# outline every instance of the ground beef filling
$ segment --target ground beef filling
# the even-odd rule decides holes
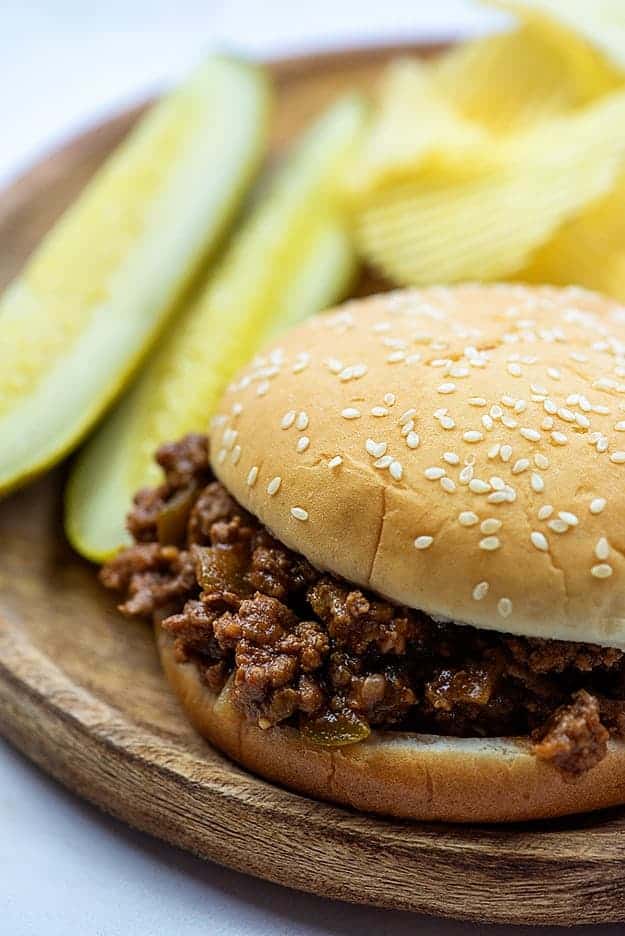
[[[284,547],[215,480],[209,467],[206,437],[194,435],[160,448],[156,457],[166,476],[162,486],[137,493],[127,525],[137,543],[103,566],[102,583],[124,595],[121,611],[132,617],[157,618],[173,637],[177,660],[195,664],[210,690],[219,691],[231,675],[233,698],[243,713],[263,728],[285,722],[296,724],[311,738],[327,744],[351,743],[367,736],[371,727],[477,737],[530,735],[535,753],[573,776],[586,771],[605,757],[609,737],[625,737],[625,654],[618,650],[586,644],[515,637],[450,623],[438,623],[425,614],[393,605],[330,575],[317,571],[301,556]]]

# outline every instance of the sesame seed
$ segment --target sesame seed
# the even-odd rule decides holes
[[[364,376],[368,371],[368,367],[363,363],[358,363],[352,367],[353,378],[358,379]]]
[[[516,420],[511,417],[504,414],[501,419],[503,425],[510,429],[515,429],[518,424]]]
[[[495,551],[501,547],[501,542],[498,537],[494,536],[488,536],[479,541],[479,548],[485,551]]]
[[[308,512],[301,507],[297,506],[291,508],[290,512],[293,518],[300,521],[304,521],[308,520]]]
[[[479,601],[483,600],[486,596],[488,592],[489,588],[489,582],[483,581],[475,585],[472,592],[472,596],[474,600]]]
[[[547,504],[540,507],[537,514],[539,520],[545,520],[549,518],[552,514],[554,509],[552,505]]]
[[[531,392],[538,395],[546,396],[548,392],[547,388],[541,385],[534,383],[530,384]]]
[[[597,440],[596,444],[596,448],[598,452],[603,453],[607,451],[609,443],[606,437],[602,436],[601,438]],[[612,458],[613,462],[615,460]]]
[[[281,421],[281,429],[285,430],[291,427],[295,421],[296,417],[295,411],[291,410],[284,414]]]
[[[547,372],[548,376],[555,380],[560,380],[562,375],[558,369],[552,367],[548,367]]]
[[[274,496],[280,488],[282,481],[281,476],[276,476],[271,479],[267,486],[267,492],[270,496]]]
[[[328,464],[328,468],[332,469],[340,466],[343,462],[342,456],[337,455],[329,460]]]
[[[440,421],[441,427],[446,430],[450,430],[455,428],[455,422],[451,417],[447,416],[441,416]]]
[[[443,490],[447,493],[454,493],[456,489],[456,483],[450,478],[445,476],[440,479],[440,484]]]
[[[402,437],[407,437],[414,429],[415,423],[412,419],[405,423],[401,429],[401,433]]]
[[[234,447],[231,454],[231,463],[234,465],[238,464],[241,454],[241,446],[237,444]]]
[[[483,433],[477,430],[468,430],[463,433],[463,438],[465,442],[472,443],[476,443],[484,439]]]
[[[570,526],[577,526],[579,522],[578,517],[574,514],[568,511],[561,511],[557,514],[562,520]]]
[[[499,614],[504,618],[509,617],[512,612],[513,607],[512,602],[509,598],[503,597],[498,601],[497,608]]]
[[[527,404],[525,400],[517,400],[514,406],[515,413],[519,414],[523,412],[527,409]]]
[[[625,463],[625,451],[616,451],[610,455],[610,461],[616,464],[621,464]]]
[[[549,545],[547,539],[542,532],[538,531],[533,531],[530,536],[531,541],[535,548],[541,551],[548,551]]]
[[[232,428],[228,428],[224,430],[223,437],[223,443],[225,448],[229,450],[233,448],[235,442],[238,436],[238,432]]]
[[[501,398],[501,402],[506,406],[512,408],[515,406],[515,398],[509,395],[503,395]]]
[[[495,403],[490,409],[490,416],[495,420],[500,419],[503,415],[503,411],[502,407]]]
[[[270,386],[268,380],[263,380],[258,384],[256,394],[260,397],[266,395],[268,391]]]
[[[308,427],[309,423],[309,419],[308,415],[305,411],[301,411],[298,415],[296,421],[296,427],[299,431],[303,431]]]
[[[392,478],[397,481],[401,481],[403,474],[403,467],[399,461],[393,460],[389,467],[389,472]]]
[[[389,392],[385,393],[383,398],[384,402],[387,406],[393,406],[396,401],[396,397],[394,393]]]
[[[494,422],[489,414],[485,414],[481,417],[481,421],[483,425],[487,430],[487,431],[491,431],[494,427]]]
[[[521,458],[516,461],[511,470],[511,473],[515,475],[523,472],[529,468],[530,464],[529,459],[525,458]]]
[[[537,472],[532,472],[530,484],[534,492],[539,493],[543,492],[545,485],[543,480],[541,476]]]
[[[438,480],[443,477],[446,473],[445,469],[437,466],[432,466],[425,469],[424,473],[425,477],[429,480]]]
[[[527,427],[523,427],[520,429],[520,433],[527,441],[540,441],[541,435],[537,430]]]
[[[542,470],[546,470],[549,466],[550,463],[548,458],[544,454],[540,453],[536,453],[534,456],[534,462],[537,467]]]
[[[456,453],[452,452],[445,452],[443,455],[443,460],[452,465],[458,465],[460,461],[459,457]]]
[[[379,406],[375,406],[370,410],[371,414],[375,417],[384,417],[388,415],[388,411],[385,407]]]
[[[492,488],[496,491],[502,491],[506,489],[506,485],[502,478],[498,476],[492,476],[489,478],[489,482]]]
[[[598,497],[600,498],[595,498],[590,502],[589,509],[592,514],[597,515],[601,513],[605,508],[607,502],[605,498]]]
[[[546,416],[541,423],[541,428],[544,430],[549,431],[553,429],[554,423],[554,419],[550,416]]]
[[[597,559],[601,560],[605,560],[608,558],[610,551],[610,547],[608,541],[605,537],[601,537],[596,544],[594,552]]]
[[[554,415],[558,412],[558,408],[554,402],[548,398],[543,400],[543,407],[546,413],[550,415]]]
[[[437,391],[442,394],[450,394],[454,392],[457,388],[455,383],[451,382],[444,382],[438,386]]]
[[[372,439],[368,438],[365,443],[365,448],[368,454],[375,458],[380,458],[386,453],[387,447],[387,443],[383,442],[376,442]]]
[[[509,496],[507,490],[496,490],[487,496],[487,503],[498,504],[503,503],[509,500]]]
[[[474,471],[473,465],[468,465],[462,469],[459,475],[459,480],[461,484],[468,485],[471,481],[473,477]]]
[[[574,422],[576,417],[574,413],[570,410],[564,407],[562,407],[557,410],[558,417],[564,421],[569,422]]]
[[[470,481],[469,486],[470,490],[474,493],[480,494],[487,493],[491,491],[491,485],[481,479],[475,479],[475,478]]]
[[[501,443],[497,443],[493,445],[488,449],[487,457],[492,460],[496,458],[499,455],[501,447]]]
[[[488,518],[481,522],[480,528],[481,532],[486,535],[493,534],[497,532],[501,529],[502,525],[502,521],[498,519],[494,518]]]
[[[479,407],[483,407],[487,405],[487,400],[482,397],[472,397],[468,399],[469,406],[470,405]]]
[[[552,431],[551,434],[551,438],[554,443],[558,445],[566,445],[568,440],[567,435],[559,431]]]
[[[410,431],[406,437],[406,445],[411,449],[415,449],[419,446],[420,442],[420,437],[415,431]]]
[[[549,521],[548,525],[550,529],[559,534],[568,532],[569,526],[563,519],[559,517]]]
[[[396,350],[388,355],[386,358],[386,362],[391,364],[400,362],[404,361],[406,356],[404,351],[400,350]]]
[[[617,422],[614,426],[614,430],[617,431],[622,432],[620,431],[625,431],[625,421],[619,421],[621,422]]]
[[[603,563],[595,565],[591,568],[591,573],[594,577],[602,579],[607,578],[611,576],[613,572],[612,566],[606,563]]]
[[[399,425],[402,426],[408,422],[413,419],[413,418],[417,413],[416,409],[412,408],[405,411],[399,418]]]
[[[343,365],[341,361],[337,359],[333,358],[327,358],[323,362],[328,369],[333,373],[337,374],[342,371]]]
[[[521,366],[517,363],[513,362],[508,364],[507,367],[508,372],[511,376],[518,377],[522,376],[522,370]]]
[[[309,447],[310,443],[310,438],[307,436],[301,436],[298,440],[296,446],[296,450],[298,453],[302,453]]]
[[[423,550],[429,548],[432,544],[434,540],[432,536],[423,535],[418,537],[414,541],[414,547],[419,550]]]
[[[508,444],[502,444],[500,452],[500,457],[503,462],[507,462],[511,459],[512,453],[512,447]]]
[[[257,479],[259,470],[258,466],[253,465],[250,469],[247,476],[246,482],[249,487],[252,487],[255,483]]]
[[[219,464],[223,464],[227,456],[227,449],[222,447],[218,452],[217,457],[217,463]]]
[[[434,413],[434,417],[435,419],[439,419],[443,417],[444,415],[448,413],[448,409],[449,408],[445,407],[444,408],[440,408],[435,411]]]
[[[357,408],[350,407],[342,409],[341,416],[346,419],[355,419],[360,417],[360,412]]]
[[[467,527],[473,526],[479,522],[479,518],[478,515],[471,511],[464,511],[459,514],[458,520],[461,525]]]
[[[389,467],[393,461],[393,456],[389,455],[385,455],[374,461],[374,466],[378,469],[385,469]]]
[[[235,402],[232,406],[232,414],[235,416],[241,415],[243,411],[243,407],[241,403],[239,402]]]

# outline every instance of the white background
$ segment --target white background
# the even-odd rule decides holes
[[[466,0],[236,0],[149,0],[0,0],[0,183],[4,183],[62,138],[183,73],[207,49],[219,47],[261,56],[350,43],[445,37],[482,31],[500,23],[502,19]],[[443,936],[526,935],[531,929],[478,927],[423,919],[413,915],[354,907],[291,892],[197,860],[128,829],[74,798],[0,741],[0,936],[189,936],[193,934],[294,934],[418,934]],[[596,936],[623,931],[619,926],[591,930]]]

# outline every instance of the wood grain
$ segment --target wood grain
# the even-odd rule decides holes
[[[622,810],[527,827],[473,828],[383,821],[305,799],[245,773],[202,742],[189,727],[163,680],[149,628],[124,622],[97,583],[94,568],[75,557],[64,540],[59,519],[63,476],[62,469],[0,505],[0,732],[49,773],[81,795],[128,823],[206,858],[288,886],[346,900],[479,921],[564,924],[624,921],[625,814]],[[16,182],[0,199],[0,285],[9,281],[47,229],[141,112],[139,107],[89,131],[52,154]],[[368,86],[392,51],[385,49],[299,59],[272,65],[280,94],[272,144],[278,153],[305,122],[342,88],[363,82]]]

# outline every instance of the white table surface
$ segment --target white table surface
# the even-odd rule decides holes
[[[62,138],[182,73],[204,50],[216,47],[239,50],[258,57],[343,44],[469,34],[497,26],[503,20],[467,0],[319,0],[222,0],[111,0],[98,4],[76,0],[0,0],[0,183],[4,183]],[[361,933],[467,936],[536,933],[530,928],[483,927],[425,919],[408,913],[360,908],[299,894],[205,863],[129,829],[73,797],[0,740],[0,936],[193,936],[203,933],[301,936]],[[622,933],[621,926],[592,928],[594,936]]]

